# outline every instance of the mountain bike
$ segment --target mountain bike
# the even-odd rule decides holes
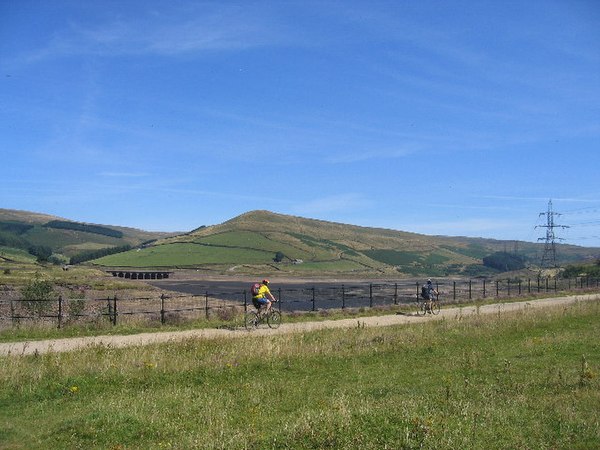
[[[428,299],[419,298],[417,301],[417,312],[416,310],[417,315],[422,316],[426,315],[428,313],[435,315],[438,315],[440,312],[440,306],[439,297],[437,296],[432,299],[430,305]]]
[[[281,323],[281,313],[273,308],[271,308],[268,312],[261,308],[260,310],[256,311],[248,311],[245,315],[245,328],[250,331],[258,328],[260,324],[266,322],[269,328],[275,329],[279,327]]]

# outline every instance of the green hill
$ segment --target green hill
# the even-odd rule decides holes
[[[362,227],[260,211],[252,211],[218,225],[200,228],[184,235],[162,239],[144,248],[108,256],[93,261],[96,265],[118,267],[165,267],[194,268],[222,273],[252,274],[257,273],[273,273],[295,275],[395,276],[410,275],[440,276],[458,274],[474,276],[493,273],[494,269],[484,267],[483,258],[497,252],[506,251],[507,241],[471,238],[431,236],[385,229]],[[590,249],[572,246],[561,246],[560,254],[565,262],[579,260],[591,256]],[[531,263],[538,259],[541,245],[532,243],[518,242],[519,258]]]
[[[14,260],[17,254],[21,260],[28,251],[34,253],[40,249],[46,249],[51,252],[54,258],[67,262],[71,258],[94,252],[104,252],[138,246],[142,243],[174,235],[171,233],[148,232],[131,228],[83,223],[43,214],[14,210],[0,209],[0,248],[3,260]]]

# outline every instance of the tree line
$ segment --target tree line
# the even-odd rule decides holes
[[[70,264],[77,264],[88,261],[100,258],[106,256],[131,250],[133,246],[129,245],[107,248],[83,252],[73,256],[70,259]]]
[[[54,220],[47,223],[43,225],[45,227],[59,229],[65,229],[85,232],[103,235],[108,237],[121,238],[123,237],[123,233],[120,231],[105,227],[97,225],[86,224],[82,223],[65,221]]]

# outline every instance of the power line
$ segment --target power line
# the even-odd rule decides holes
[[[537,226],[535,228],[546,228],[546,234],[545,238],[538,238],[538,241],[545,240],[545,244],[544,251],[540,265],[542,268],[557,267],[556,260],[556,240],[564,240],[555,236],[554,228],[569,228],[569,226],[563,225],[558,225],[554,223],[554,216],[560,216],[561,214],[557,213],[552,210],[552,200],[549,200],[547,211],[539,214],[539,217],[546,216],[546,224]]]

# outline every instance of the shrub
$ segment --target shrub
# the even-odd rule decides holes
[[[48,261],[52,254],[53,253],[51,248],[47,246],[39,245],[33,245],[29,247],[28,252],[32,255],[37,257],[38,262],[44,262]]]
[[[54,293],[54,285],[49,281],[39,279],[37,276],[36,279],[27,284],[21,291],[23,303],[23,307],[31,314],[36,315],[42,315],[50,309],[51,306],[50,299],[51,301]]]
[[[525,264],[524,260],[520,256],[512,254],[505,252],[497,252],[483,258],[483,262],[486,267],[490,267],[502,271],[506,271],[519,270],[525,268]]]

